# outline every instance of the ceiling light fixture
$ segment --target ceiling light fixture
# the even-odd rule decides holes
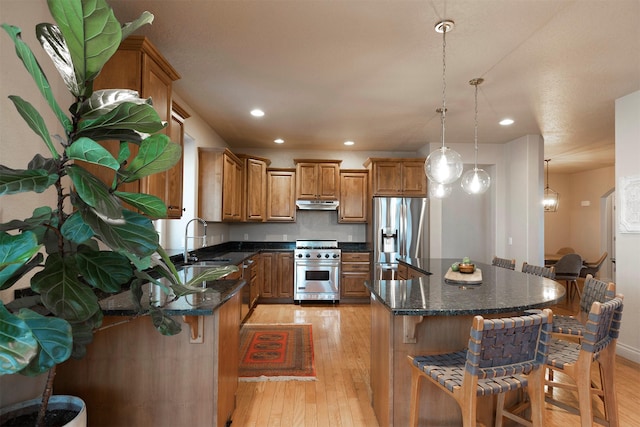
[[[450,196],[452,192],[452,186],[448,184],[443,184],[437,183],[433,181],[430,181],[428,187],[428,194],[430,198],[437,198],[441,199],[446,198]]]
[[[481,194],[487,191],[490,186],[490,177],[486,171],[478,168],[478,139],[477,135],[478,125],[478,103],[477,99],[478,93],[478,85],[483,83],[484,79],[480,78],[476,78],[469,81],[469,84],[475,86],[474,135],[474,148],[475,152],[474,163],[474,168],[466,172],[462,175],[461,186],[465,192],[472,195],[477,194]]]
[[[455,151],[445,146],[446,95],[446,33],[452,30],[454,26],[454,22],[450,20],[444,20],[435,25],[435,31],[443,34],[443,51],[442,94],[442,107],[437,110],[441,115],[441,131],[442,147],[430,153],[425,162],[424,169],[427,176],[430,180],[440,184],[450,184],[454,182],[461,176],[463,169],[463,164],[460,155]]]
[[[548,184],[549,180],[548,176],[549,172],[549,167],[548,163],[552,160],[550,159],[545,159],[546,169],[546,185],[544,191],[544,198],[543,202],[544,212],[556,212],[558,208],[559,202],[559,193],[551,189]]]
[[[355,144],[354,141],[345,141],[344,144],[346,146],[353,146]]]
[[[278,138],[274,140],[274,143],[279,144],[283,144],[284,142],[284,140],[280,138]]]
[[[259,109],[255,109],[251,110],[250,114],[255,117],[263,117],[265,114],[263,110]]]
[[[509,118],[505,118],[498,123],[503,126],[508,126],[513,124],[514,122],[514,120]]]

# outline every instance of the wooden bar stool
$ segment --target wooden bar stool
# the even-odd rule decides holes
[[[571,379],[573,383],[568,383],[550,379],[545,382],[551,388],[562,388],[577,391],[579,407],[576,408],[553,397],[553,392],[549,392],[546,397],[546,401],[573,413],[579,413],[582,427],[590,427],[594,421],[613,427],[619,426],[617,402],[614,377],[615,369],[615,349],[620,326],[623,306],[623,298],[621,294],[612,299],[604,303],[594,302],[589,313],[588,320],[580,344],[570,340],[555,339],[551,342],[547,363],[547,367],[551,372],[555,371],[563,373]],[[604,420],[594,417],[592,405],[592,398],[594,394],[601,397],[604,403]],[[591,370],[594,362],[598,362],[601,379],[601,388],[594,385],[591,380]]]
[[[418,427],[420,380],[426,378],[454,397],[461,409],[464,427],[476,427],[477,396],[502,395],[508,391],[527,387],[530,394],[533,426],[543,426],[544,420],[543,406],[544,402],[544,370],[551,334],[552,311],[546,308],[542,313],[515,317],[492,319],[485,319],[481,316],[475,317],[471,328],[468,349],[446,354],[419,356],[407,356],[412,369],[410,427]],[[502,411],[499,415],[496,425],[502,425]],[[509,417],[513,414],[503,414]]]
[[[507,259],[494,256],[492,263],[493,266],[496,266],[509,269],[511,270],[515,270],[516,260],[514,259]]]
[[[545,266],[541,266],[530,264],[524,261],[521,272],[525,273],[545,277],[551,279],[555,279],[555,270],[554,266],[547,267]]]

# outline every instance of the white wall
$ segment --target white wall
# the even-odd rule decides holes
[[[640,324],[640,275],[638,271],[638,254],[640,250],[640,234],[621,233],[619,227],[616,227],[616,278],[617,292],[624,294],[624,309],[620,336],[618,342],[618,353],[624,357],[640,363],[640,332],[637,326]],[[640,90],[616,100],[615,109],[616,122],[615,129],[616,140],[615,149],[616,203],[620,204],[620,178],[640,175]],[[620,209],[618,205],[616,217],[619,223]]]

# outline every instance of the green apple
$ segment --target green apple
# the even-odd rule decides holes
[[[457,263],[453,263],[451,267],[452,271],[459,271],[459,263],[455,262]]]
[[[462,261],[463,264],[470,264],[471,262],[469,257],[464,257]]]

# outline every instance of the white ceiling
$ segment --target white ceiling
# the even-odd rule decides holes
[[[614,100],[640,89],[640,0],[451,0],[447,1],[363,0],[237,0],[233,1],[147,0],[110,0],[120,22],[131,21],[146,9],[155,15],[155,22],[137,33],[147,35],[182,76],[173,88],[232,148],[275,148],[274,138],[283,138],[288,149],[415,151],[441,138],[441,121],[436,109],[442,105],[442,36],[434,31],[435,24],[444,18],[455,21],[455,29],[446,35],[446,143],[473,143],[474,121],[474,90],[468,80],[479,77],[486,79],[479,89],[478,102],[480,151],[483,143],[505,143],[527,134],[541,134],[545,142],[545,158],[552,158],[552,171],[570,173],[614,164]],[[253,107],[265,109],[266,116],[257,120],[248,114]],[[510,116],[516,123],[509,127],[498,126],[499,119]],[[357,145],[347,149],[342,142],[353,139]]]

